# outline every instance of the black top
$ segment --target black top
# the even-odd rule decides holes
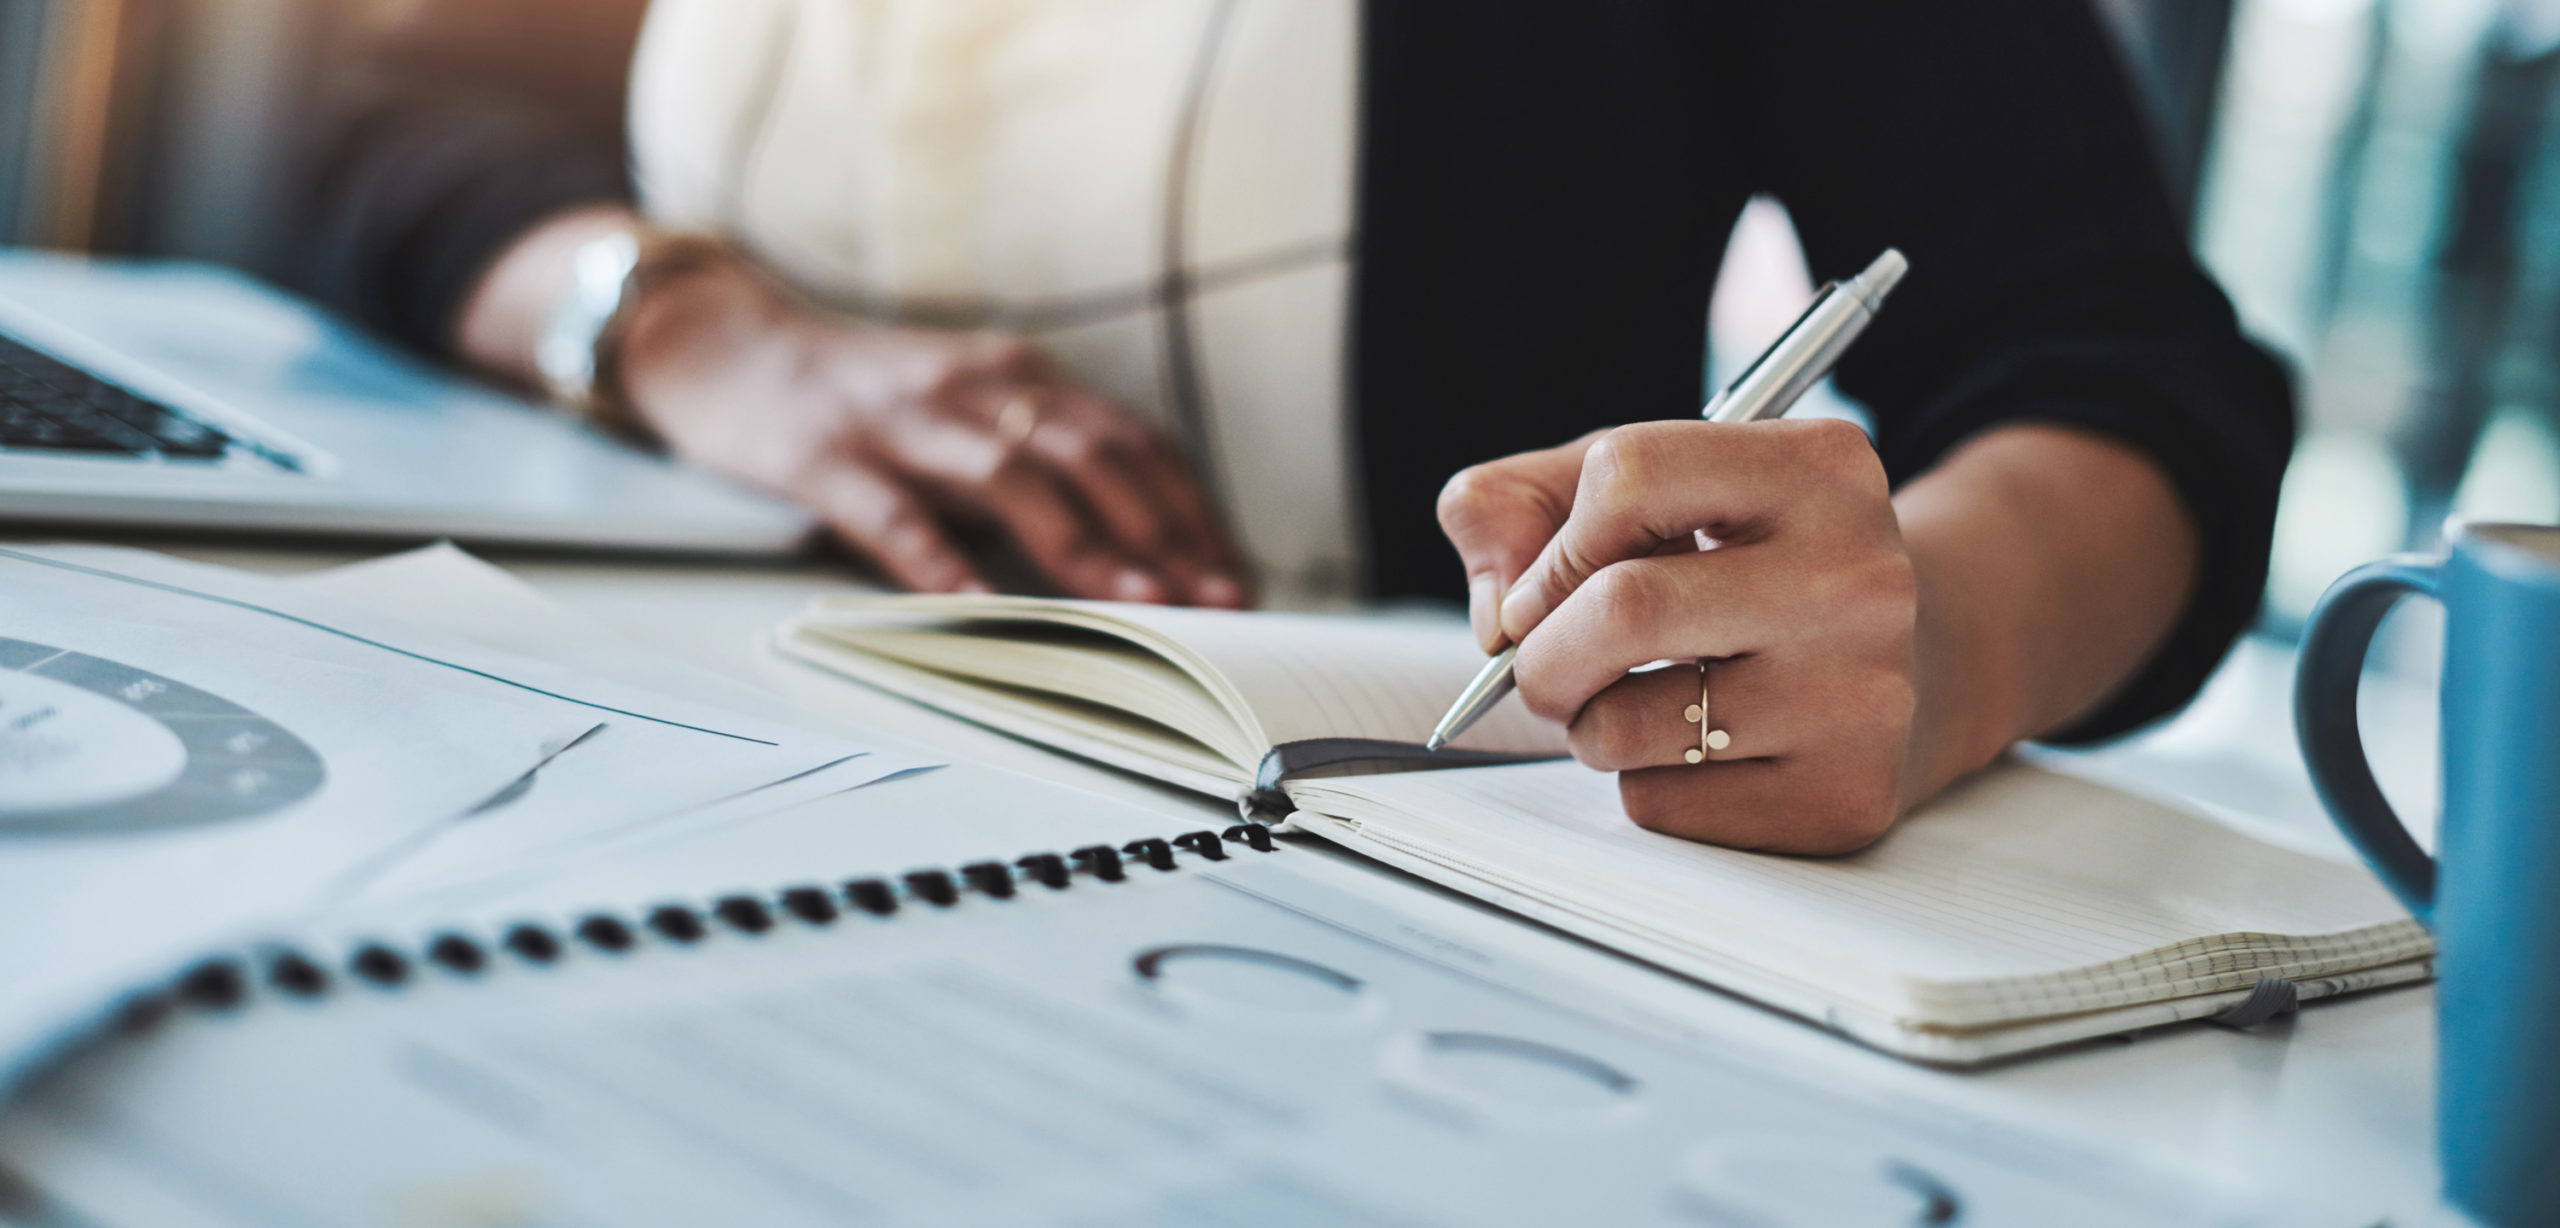
[[[1458,468],[1616,422],[1693,416],[1702,398],[1704,312],[1730,227],[1749,196],[1766,191],[1788,206],[1817,278],[1848,277],[1887,245],[1904,250],[1914,270],[1837,372],[1838,387],[1872,411],[1880,454],[1898,484],[1986,425],[2028,419],[2084,426],[2141,447],[2167,471],[2200,529],[2201,580],[2180,626],[2135,680],[2062,741],[2114,736],[2183,705],[2256,610],[2294,419],[2283,370],[2240,336],[2228,305],[2185,248],[2121,65],[2088,7],[2065,0],[1730,0],[1465,0],[1367,0],[1351,382],[1373,593],[1455,597],[1462,575],[1433,518],[1437,488]],[[442,353],[461,294],[510,236],[563,205],[629,195],[618,117],[636,0],[527,5],[510,0],[429,0],[411,31],[381,51],[398,84],[358,105],[320,149],[296,280],[322,299],[415,348]]]

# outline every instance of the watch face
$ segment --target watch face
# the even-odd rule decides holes
[[[535,364],[549,394],[569,405],[583,404],[593,395],[598,377],[598,350],[601,342],[621,308],[627,285],[640,255],[638,236],[627,233],[614,233],[587,241],[576,249],[571,259],[572,273],[570,283],[553,305],[551,316],[535,347]]]
[[[15,833],[106,833],[246,819],[285,808],[313,794],[326,779],[325,764],[309,745],[280,725],[227,700],[166,677],[106,659],[0,636],[0,839]]]

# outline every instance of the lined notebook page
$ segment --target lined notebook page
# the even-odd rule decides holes
[[[1321,737],[1365,737],[1417,742],[1424,740],[1446,708],[1486,661],[1464,624],[1410,619],[1209,610],[1100,603],[1060,603],[1092,609],[1161,633],[1194,652],[1242,695],[1272,744]],[[1488,750],[1564,753],[1564,731],[1531,715],[1515,698],[1506,701],[1457,742],[1458,746]]]
[[[1979,1026],[2038,1015],[2157,1000],[2254,982],[2256,975],[2311,975],[2414,958],[2430,950],[2425,933],[2364,871],[2265,844],[2212,823],[2114,790],[2023,765],[2003,766],[1968,782],[1906,820],[1874,847],[1846,858],[1806,859],[1734,852],[1643,831],[1623,817],[1613,778],[1567,762],[1309,782],[1291,789],[1305,807],[1351,819],[1532,896],[1843,995],[1853,1001],[1939,1026]]]

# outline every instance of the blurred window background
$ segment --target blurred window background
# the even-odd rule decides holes
[[[336,62],[364,23],[394,15],[398,0],[0,0],[0,242],[112,253],[206,259],[257,270],[274,258],[280,222],[295,213],[288,203],[302,139]]]
[[[2352,564],[2398,548],[2437,544],[2446,518],[2560,520],[2560,379],[2560,125],[2551,121],[2560,100],[2560,5],[2548,0],[2253,0],[2239,5],[2199,201],[2197,243],[2254,333],[2292,358],[2300,374],[2305,432],[2285,489],[2268,617],[2297,621],[2327,582]]]
[[[2300,384],[2304,436],[2286,487],[2265,621],[2270,635],[2289,636],[2321,589],[2347,567],[2386,552],[2435,545],[2447,515],[2555,521],[2560,513],[2560,41],[2560,0],[2094,0],[2122,38],[2127,64],[2156,120],[2159,156],[2205,262],[2222,279],[2250,332],[2291,360]],[[300,151],[366,33],[402,15],[406,0],[0,0],[0,242],[205,259],[261,270],[275,259]],[[1810,291],[1782,210],[1764,202],[1745,216],[1709,327],[1719,359],[1753,353]]]

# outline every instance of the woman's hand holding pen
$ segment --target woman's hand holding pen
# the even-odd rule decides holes
[[[1575,755],[1591,767],[1618,772],[1627,814],[1648,828],[1727,845],[1799,852],[1840,852],[1872,842],[1900,813],[1915,712],[1914,647],[1919,590],[1879,462],[1856,426],[1820,420],[1731,425],[1671,421],[1630,426],[1463,471],[1443,492],[1439,517],[1469,569],[1473,624],[1488,650],[1517,641],[1516,681],[1522,698],[1537,714],[1568,724]],[[1682,716],[1701,697],[1697,658],[1710,659],[1708,718],[1732,740],[1693,767],[1683,753],[1700,749],[1700,727]],[[1715,549],[1698,550],[1693,529],[1715,540]],[[1630,673],[1661,659],[1682,665]]]
[[[1462,471],[1443,492],[1439,517],[1469,571],[1473,623],[1488,652],[1517,642],[1516,685],[1532,711],[1567,724],[1578,758],[1618,773],[1628,816],[1649,829],[1730,846],[1800,853],[1843,853],[1874,841],[1906,809],[1994,759],[2014,742],[2063,729],[2097,707],[2155,650],[2186,604],[2197,553],[2193,527],[2164,474],[2137,449],[2081,431],[2029,422],[2002,426],[1965,441],[1896,493],[1863,433],[1843,422],[1812,420],[1736,424],[1661,422],[1623,427]],[[1731,740],[1690,765],[1703,728],[1682,718],[1702,689],[1694,659],[1708,660],[1708,720]],[[2166,527],[2126,535],[2123,523]]]

